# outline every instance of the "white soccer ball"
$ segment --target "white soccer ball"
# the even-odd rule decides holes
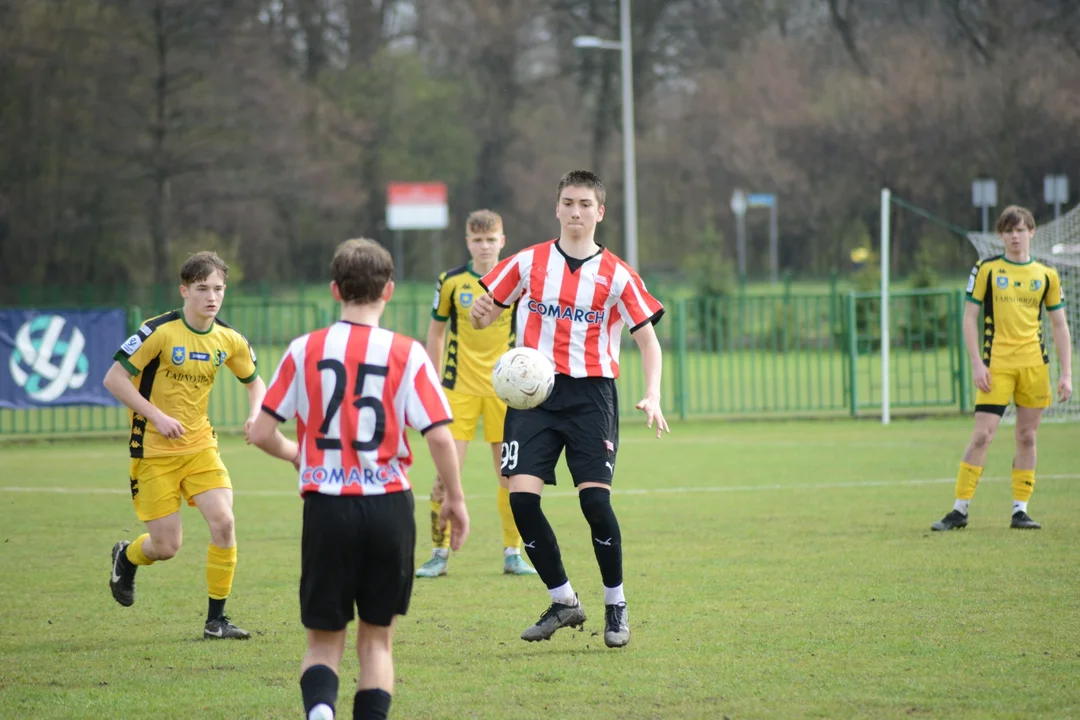
[[[519,347],[510,350],[501,356],[493,369],[492,378],[494,390],[497,396],[510,407],[521,410],[536,408],[548,398],[553,388],[555,374],[553,364],[539,351],[526,347]]]

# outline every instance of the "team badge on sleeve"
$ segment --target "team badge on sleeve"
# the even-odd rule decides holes
[[[143,342],[139,335],[135,334],[128,338],[121,347],[122,351],[129,356],[134,354],[141,346]]]

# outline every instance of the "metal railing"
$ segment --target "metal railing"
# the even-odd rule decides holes
[[[880,297],[876,294],[851,292],[762,296],[741,295],[678,299],[668,303],[666,318],[655,328],[665,350],[662,401],[665,413],[672,417],[737,416],[856,415],[874,413],[881,405]],[[891,294],[890,390],[891,406],[900,410],[963,410],[969,407],[968,374],[959,325],[964,302],[960,291],[915,290]],[[258,353],[260,373],[268,383],[290,339],[329,323],[338,313],[329,301],[283,300],[257,296],[229,299],[221,317],[247,337]],[[0,409],[0,438],[43,437],[71,434],[120,433],[128,428],[128,412],[122,407],[56,407],[27,410]],[[247,414],[247,397],[242,385],[224,371],[212,391],[209,415],[218,429],[231,430],[241,427]],[[419,300],[391,301],[383,317],[383,326],[423,340],[430,318],[430,305]],[[620,378],[621,414],[630,415],[644,390],[640,356],[632,339],[623,343]],[[128,311],[132,330],[152,313],[132,306]]]

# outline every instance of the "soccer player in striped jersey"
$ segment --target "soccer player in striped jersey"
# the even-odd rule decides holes
[[[356,643],[360,672],[353,704],[353,717],[387,718],[394,688],[392,642],[397,616],[407,613],[412,590],[416,529],[413,497],[407,472],[413,461],[405,427],[422,432],[446,490],[440,522],[452,522],[450,548],[460,549],[469,529],[454,440],[447,426],[451,421],[450,408],[424,347],[412,339],[378,327],[380,317],[393,292],[393,264],[389,253],[375,242],[361,238],[340,244],[332,260],[331,294],[341,305],[341,321],[292,341],[268,388],[261,413],[251,428],[250,440],[269,454],[292,463],[299,473],[300,493],[304,500],[300,590],[301,619],[307,631],[307,649],[302,662],[300,683],[307,720],[333,719],[338,693],[338,674],[349,622],[359,616]],[[284,438],[277,424],[296,418],[297,441]]]
[[[962,458],[956,482],[954,509],[930,527],[934,532],[966,528],[970,504],[982,473],[989,447],[1010,400],[1016,404],[1016,449],[1012,465],[1011,480],[1013,498],[1010,527],[1016,529],[1038,529],[1042,526],[1028,515],[1027,510],[1035,481],[1037,431],[1043,411],[1052,403],[1048,355],[1042,335],[1042,309],[1048,313],[1060,365],[1057,395],[1061,403],[1071,398],[1071,340],[1065,312],[1065,299],[1056,270],[1033,260],[1029,252],[1036,225],[1031,212],[1022,207],[1010,206],[1000,216],[995,227],[1005,246],[1004,254],[977,263],[967,285],[967,303],[963,321],[963,332],[976,387],[974,432]],[[978,323],[981,309],[984,317],[981,330]]]
[[[482,416],[485,440],[491,444],[493,463],[498,483],[497,506],[502,525],[503,573],[513,575],[535,575],[536,571],[521,557],[521,540],[510,508],[508,482],[500,472],[501,452],[506,406],[495,394],[492,385],[492,371],[500,356],[515,345],[513,314],[507,314],[483,330],[473,329],[468,317],[474,298],[484,293],[478,280],[495,267],[505,243],[502,218],[491,210],[476,210],[466,220],[466,245],[472,262],[442,273],[439,277],[425,346],[437,369],[441,369],[442,386],[449,401],[454,420],[450,427],[456,442],[459,462],[463,468],[469,442],[475,439],[477,422]],[[449,556],[449,534],[440,528],[439,518],[444,490],[440,476],[436,476],[431,495],[431,530],[433,545],[432,555],[416,572],[417,577],[438,577],[446,574]]]
[[[256,369],[256,355],[244,337],[217,317],[224,299],[229,266],[212,251],[193,254],[180,269],[183,307],[146,321],[118,350],[104,380],[105,387],[131,410],[129,481],[137,518],[146,524],[146,532],[131,542],[121,541],[113,545],[110,588],[115,600],[124,607],[133,605],[136,569],[175,557],[182,544],[181,499],[198,509],[209,526],[210,538],[205,570],[209,598],[204,638],[248,639],[251,634],[233,624],[223,612],[231,590],[237,561],[231,479],[219,455],[217,436],[207,413],[211,388],[222,365],[228,368],[247,388],[251,410],[245,429],[257,418],[266,388]]]
[[[539,350],[555,363],[556,377],[552,395],[535,410],[507,410],[500,471],[509,478],[511,507],[526,550],[551,596],[551,606],[520,636],[527,641],[547,640],[560,628],[581,626],[587,617],[566,575],[557,540],[542,510],[540,496],[545,485],[555,485],[555,465],[563,450],[587,522],[602,580],[605,609],[605,644],[619,648],[629,643],[630,633],[623,584],[621,532],[609,498],[619,441],[618,403],[615,382],[619,372],[619,350],[622,331],[625,325],[640,348],[645,379],[645,396],[637,404],[658,438],[669,429],[660,406],[662,351],[653,327],[665,309],[649,292],[633,268],[594,241],[596,226],[604,217],[605,189],[599,177],[589,171],[571,171],[558,182],[556,215],[562,231],[557,239],[529,247],[502,261],[481,280],[487,293],[476,298],[469,318],[475,328],[485,328],[516,303],[517,344]]]

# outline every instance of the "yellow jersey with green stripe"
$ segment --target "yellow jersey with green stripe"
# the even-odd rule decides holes
[[[474,272],[470,263],[444,272],[438,277],[432,312],[433,319],[448,323],[448,332],[442,360],[442,387],[464,394],[475,396],[495,396],[491,379],[492,371],[499,357],[515,345],[514,311],[503,312],[497,320],[483,330],[474,329],[469,320],[469,314],[475,297],[486,292],[480,284],[480,275]]]
[[[1057,270],[1031,259],[1026,263],[1015,263],[1001,255],[978,262],[972,271],[967,286],[967,300],[983,306],[982,358],[985,366],[1000,369],[1017,369],[1035,367],[1049,362],[1042,331],[1043,308],[1050,311],[1064,307],[1065,300]]]
[[[186,321],[181,310],[174,310],[146,321],[115,353],[114,358],[133,375],[132,381],[140,394],[164,413],[182,424],[185,434],[175,439],[167,439],[142,415],[132,412],[129,446],[131,458],[143,458],[192,454],[217,445],[217,437],[208,415],[209,395],[218,371],[225,365],[245,384],[254,381],[258,375],[255,353],[243,335],[218,318],[207,331],[194,330]]]

